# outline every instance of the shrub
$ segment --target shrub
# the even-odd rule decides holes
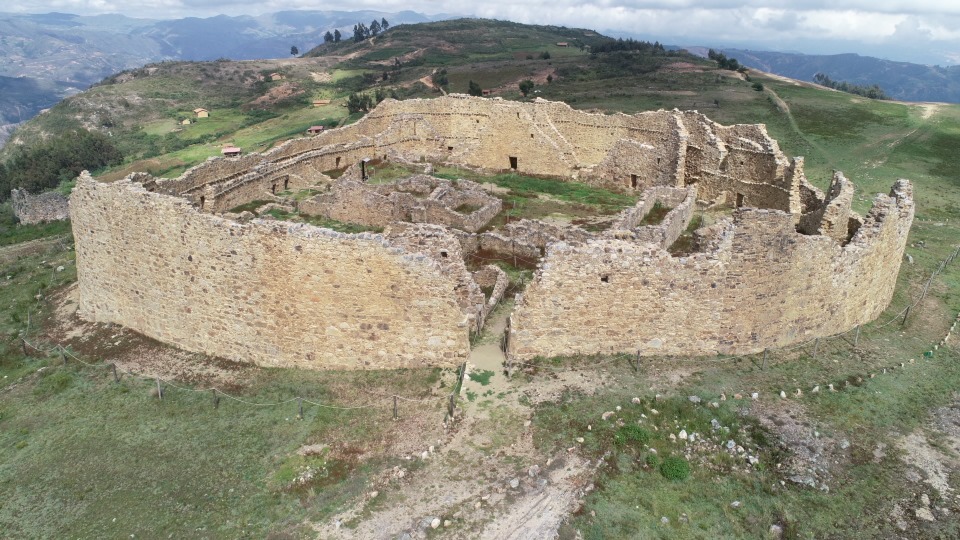
[[[645,429],[635,425],[627,425],[622,427],[615,433],[614,438],[615,444],[620,445],[631,443],[648,444],[651,438],[650,432]]]
[[[763,90],[764,88],[763,84],[759,82],[754,82],[752,86],[753,90],[758,91],[758,92]]]
[[[645,457],[645,462],[648,467],[655,468],[660,464],[660,460],[658,455],[653,453],[648,453]]]
[[[666,478],[670,480],[684,480],[690,475],[690,466],[686,459],[678,456],[669,456],[663,460],[659,467],[660,473]]]

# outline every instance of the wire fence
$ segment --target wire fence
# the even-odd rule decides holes
[[[312,397],[299,395],[278,401],[258,401],[234,395],[216,386],[192,387],[178,384],[169,378],[143,375],[120,367],[115,363],[90,363],[58,344],[48,348],[27,339],[31,326],[31,315],[28,309],[27,318],[27,331],[21,338],[24,357],[29,355],[28,348],[48,356],[58,355],[64,365],[70,359],[89,368],[110,370],[116,383],[120,383],[124,377],[155,383],[157,387],[157,398],[163,400],[165,387],[173,388],[184,392],[211,393],[214,408],[218,408],[221,398],[252,407],[280,407],[298,403],[298,418],[303,418],[303,404],[325,409],[347,411],[382,408],[392,400],[393,419],[399,419],[399,402],[412,403],[440,403],[446,405],[445,423],[454,418],[459,395],[467,370],[465,362],[458,367],[457,378],[452,392],[446,396],[410,397],[394,393],[370,392],[376,398],[363,404],[349,406],[329,404]],[[821,344],[841,339],[856,348],[864,336],[864,331],[876,332],[900,320],[902,326],[925,298],[935,278],[960,256],[960,246],[957,246],[946,258],[940,261],[925,282],[919,295],[885,322],[864,327],[858,326],[834,335],[814,338],[782,348],[776,349],[776,353],[786,353],[813,346],[813,358],[817,357]],[[541,362],[521,362],[510,359],[508,352],[509,327],[500,344],[507,358],[504,366],[508,376],[519,368],[544,369],[557,372],[580,368],[594,369],[627,360],[635,370],[639,370],[642,356],[639,350],[635,359],[627,355],[615,355],[603,361],[579,366],[554,366]],[[721,357],[725,361],[749,358],[754,359],[762,355],[762,368],[766,367],[770,350],[766,349],[761,352]],[[938,346],[944,345],[949,337],[949,332],[946,337],[923,354],[930,357]],[[852,333],[854,337],[852,343],[845,337]],[[882,370],[897,369],[896,364]],[[900,363],[901,368],[906,364]]]

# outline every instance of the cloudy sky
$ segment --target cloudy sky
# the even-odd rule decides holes
[[[256,14],[291,9],[329,10],[351,10],[368,9],[389,12],[411,10],[432,15],[440,13],[486,17],[524,22],[593,28],[600,31],[634,35],[681,45],[735,46],[814,53],[855,52],[892,59],[944,65],[960,63],[960,0],[543,0],[485,0],[481,2],[458,0],[334,0],[327,2],[305,0],[4,0],[0,11],[41,13],[55,11],[83,14],[120,13],[130,16],[166,19],[193,16]]]

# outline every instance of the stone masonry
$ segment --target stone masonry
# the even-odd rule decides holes
[[[478,330],[507,287],[506,275],[494,266],[469,269],[464,259],[492,253],[537,266],[534,279],[518,298],[510,321],[508,355],[518,359],[579,353],[684,354],[748,353],[834,334],[875,319],[890,302],[913,215],[912,186],[902,179],[863,218],[852,211],[853,185],[838,173],[826,195],[805,180],[802,158],[787,159],[762,125],[720,126],[697,112],[661,111],[627,115],[592,114],[542,100],[526,103],[454,95],[431,100],[386,101],[355,124],[283,144],[265,153],[209,160],[170,180],[138,173],[108,186],[82,174],[69,206],[76,240],[81,316],[92,321],[117,323],[189,350],[271,366],[350,369],[453,365],[467,357],[469,332]],[[512,170],[562,181],[569,179],[642,196],[636,206],[623,212],[609,230],[593,233],[577,227],[522,220],[490,231],[486,225],[503,207],[475,184],[415,176],[387,186],[367,185],[354,169],[363,160],[451,164],[490,171]],[[306,188],[322,194],[299,203],[300,210],[385,227],[383,234],[343,234],[315,227],[224,213],[253,200],[281,202],[282,194]],[[725,208],[730,217],[690,232],[696,209]],[[659,223],[643,224],[656,204],[670,209]],[[669,250],[683,234],[693,238],[680,256]]]
[[[14,214],[22,224],[32,224],[64,220],[69,218],[69,199],[60,193],[53,191],[44,192],[38,195],[32,195],[25,190],[13,189],[11,193],[11,201]]]

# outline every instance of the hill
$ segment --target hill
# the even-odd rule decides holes
[[[358,21],[386,18],[396,24],[426,21],[427,16],[409,11],[394,13],[377,11],[284,11],[256,16],[225,16],[163,20],[138,19],[117,15],[85,16],[65,13],[21,14],[0,13],[0,77],[22,79],[21,85],[33,85],[42,91],[27,93],[11,88],[10,83],[2,82],[3,96],[0,100],[0,125],[25,120],[64,97],[85,88],[116,72],[166,60],[195,60],[277,58],[288,57],[292,45],[304,50],[322,42],[324,32],[339,28],[344,32]]]
[[[940,67],[887,60],[854,54],[816,55],[733,49],[724,49],[724,53],[737,59],[743,64],[756,69],[805,81],[812,81],[816,73],[824,73],[832,79],[867,86],[877,84],[892,98],[905,101],[926,101],[960,103],[960,66]]]
[[[0,528],[17,537],[199,536],[300,538],[373,536],[377,534],[464,538],[499,524],[501,534],[559,527],[561,538],[958,537],[957,417],[960,358],[950,335],[960,308],[960,222],[959,105],[873,101],[760,72],[724,70],[709,60],[643,43],[619,42],[587,30],[473,20],[395,26],[371,40],[323,45],[302,59],[158,63],[117,74],[25,123],[6,156],[74,128],[100,132],[126,154],[124,164],[96,172],[104,182],[137,170],[173,175],[216,154],[229,142],[252,152],[300,135],[312,124],[343,125],[363,115],[346,109],[351,96],[436,97],[445,74],[448,92],[467,92],[471,79],[495,98],[525,100],[543,97],[607,115],[662,108],[697,109],[720,123],[763,123],[788,156],[805,156],[806,176],[823,188],[837,169],[858,186],[853,205],[861,212],[898,177],[912,179],[917,212],[893,302],[880,319],[845,335],[746,357],[700,357],[568,356],[534,360],[506,380],[498,364],[471,371],[456,402],[457,417],[443,423],[458,373],[431,369],[320,373],[244,366],[170,349],[120,328],[78,322],[71,290],[77,276],[69,222],[16,227],[7,202],[0,209],[0,360]],[[435,175],[489,182],[514,204],[538,206],[548,218],[560,203],[586,200],[583,185],[509,174],[489,176],[436,163]],[[514,277],[513,295],[531,271],[497,260]],[[489,332],[476,345],[496,349],[501,333]],[[411,172],[377,164],[379,175],[405,176]],[[632,322],[617,319],[610,331],[629,333]],[[535,82],[528,96],[520,95],[519,81]],[[209,109],[210,118],[194,118],[196,107]]]

